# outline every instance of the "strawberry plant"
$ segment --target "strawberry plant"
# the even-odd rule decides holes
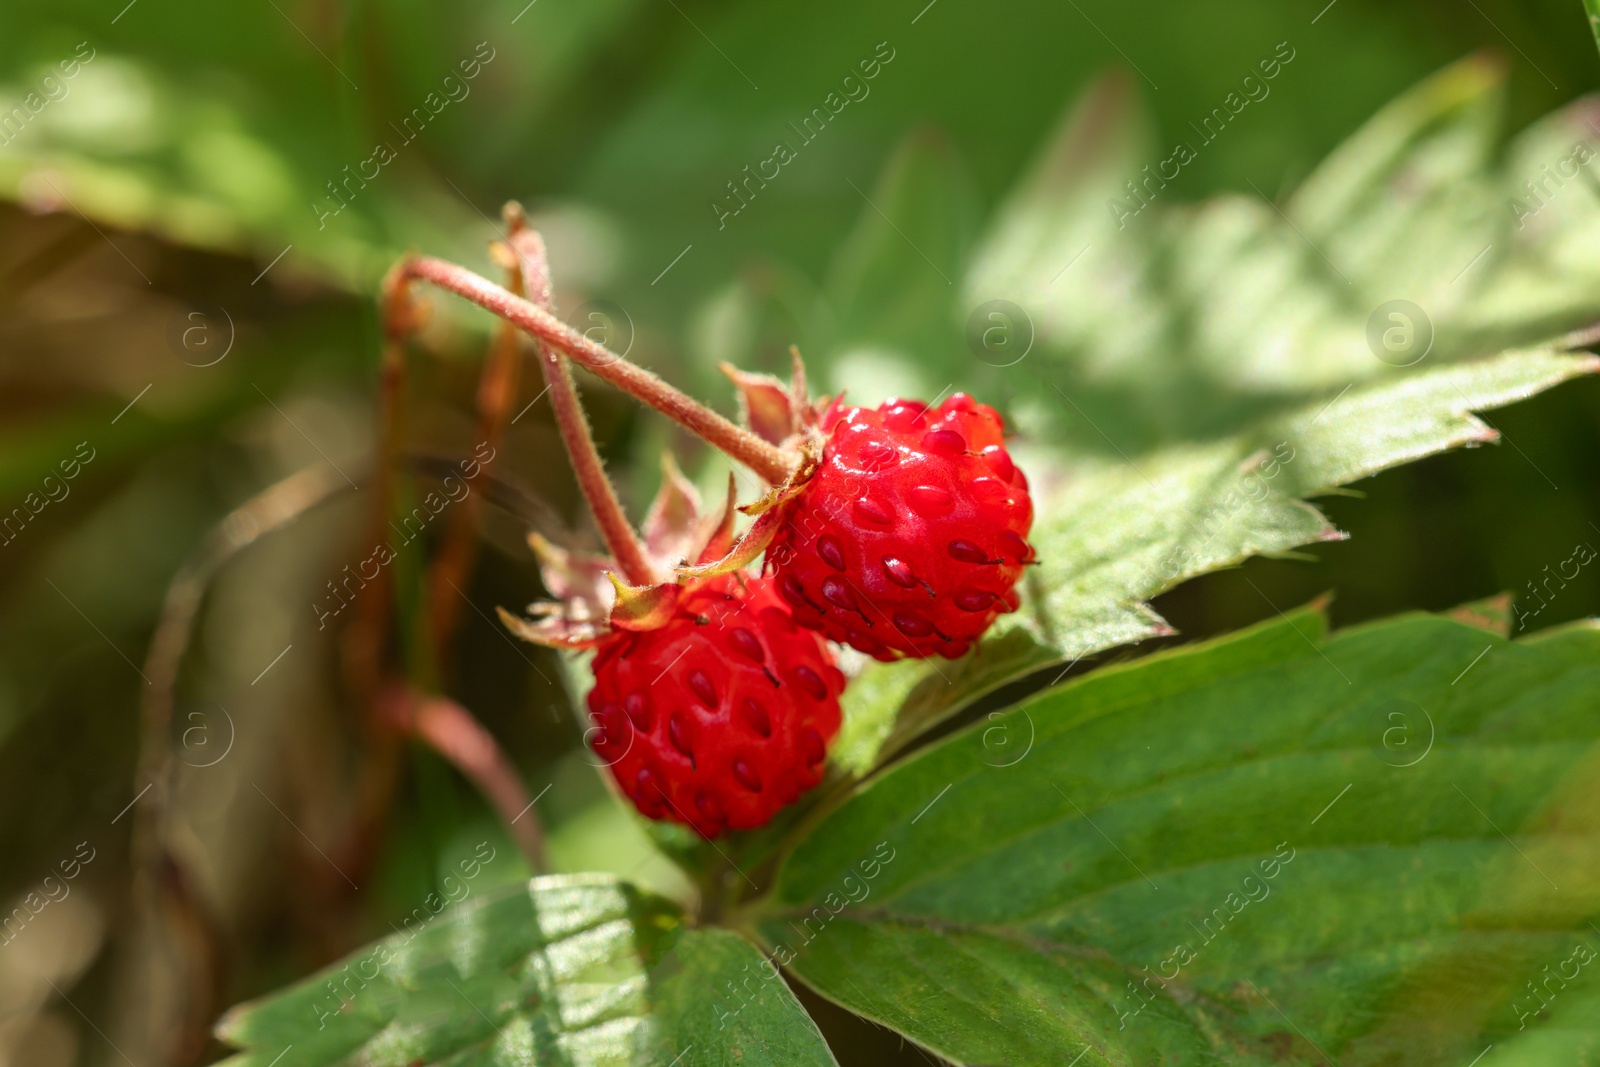
[[[1331,629],[1325,605],[1264,604],[1265,622],[1209,640],[1114,658],[1099,654],[1173,633],[1149,600],[1200,574],[1346,537],[1310,502],[1395,465],[1500,439],[1481,415],[1597,370],[1600,199],[1586,186],[1544,206],[1535,222],[1502,209],[1537,161],[1563,157],[1588,104],[1549,116],[1499,151],[1492,68],[1474,59],[1449,68],[1387,107],[1283,199],[1244,196],[1107,211],[1148,156],[1124,80],[1093,87],[965,260],[952,292],[929,298],[905,231],[956,223],[909,207],[954,182],[938,155],[911,141],[886,174],[853,249],[864,306],[827,322],[798,317],[790,339],[836,381],[867,344],[915,347],[936,380],[966,359],[971,383],[930,397],[812,395],[798,351],[789,382],[725,366],[741,403],[739,424],[554,316],[544,247],[513,205],[493,253],[506,285],[438,258],[406,257],[385,286],[388,364],[425,317],[425,284],[477,303],[532,340],[572,468],[608,554],[586,554],[530,531],[548,600],[500,616],[521,639],[569,650],[595,760],[694,888],[675,900],[610,874],[554,873],[472,899],[275,994],[233,1008],[218,1026],[239,1067],[446,1064],[833,1064],[813,1014],[827,1002],[957,1064],[1312,1063],[1593,1063],[1600,1045],[1596,790],[1600,633],[1591,620],[1512,637],[1505,601]],[[758,478],[710,513],[671,459],[639,533],[630,526],[583,415],[570,363],[640,399]],[[971,309],[1003,308],[1007,333],[965,329]],[[720,299],[757,315],[771,295],[745,285]],[[1008,376],[970,371],[971,354]]]

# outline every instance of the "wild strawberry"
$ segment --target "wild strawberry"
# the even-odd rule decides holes
[[[661,628],[616,635],[602,645],[593,662],[595,683],[587,702],[596,728],[590,735],[595,752],[607,763],[619,788],[646,817],[686,823],[706,837],[761,826],[823,778],[827,746],[841,723],[838,699],[845,682],[822,639],[798,628],[769,580],[730,575],[713,579],[679,599],[676,616]]]
[[[846,683],[823,639],[798,627],[771,581],[739,572],[635,587],[616,577],[612,560],[568,552],[532,534],[547,589],[557,600],[533,605],[531,620],[500,612],[508,627],[528,640],[553,647],[594,649],[594,684],[587,701],[593,726],[585,736],[611,772],[618,787],[644,816],[688,824],[706,837],[760,826],[822,779],[828,745],[840,727],[839,697]],[[662,489],[644,522],[642,550],[653,568],[667,571],[681,561],[713,559],[730,551],[734,510],[732,483],[723,515],[701,519],[698,496],[668,460]]]
[[[1026,539],[1033,516],[1026,476],[1013,463],[1003,443],[1003,422],[996,411],[959,392],[930,411],[922,402],[890,399],[875,409],[815,403],[806,396],[803,368],[796,353],[793,383],[723,367],[739,389],[745,421],[751,432],[792,458],[790,473],[767,497],[742,509],[757,519],[720,561],[679,569],[679,576],[701,578],[743,566],[766,549],[766,568],[800,624],[884,661],[901,657],[962,656],[999,615],[1018,608],[1017,580],[1035,554]]]
[[[879,659],[962,655],[1000,614],[1018,608],[1015,584],[1034,554],[1026,540],[1033,512],[1026,477],[1013,463],[1002,442],[1002,420],[993,409],[958,393],[931,411],[917,401],[889,400],[876,409],[850,407],[830,409],[822,423],[828,435],[821,462],[774,536],[767,558],[780,592],[793,608],[796,621]]]
[[[532,604],[529,619],[499,609],[504,624],[527,640],[554,648],[594,650],[594,685],[588,698],[594,748],[611,768],[618,787],[648,817],[683,822],[707,837],[761,825],[822,778],[828,743],[838,731],[844,677],[823,640],[799,629],[769,580],[752,578],[733,565],[709,575],[669,578],[673,571],[734,554],[735,487],[731,475],[723,513],[702,518],[699,497],[668,456],[663,457],[663,482],[639,533],[634,532],[606,475],[569,370],[560,355],[535,345],[552,408],[581,490],[611,557],[570,553],[535,533],[529,536],[551,601]],[[467,285],[472,294],[504,312],[515,305],[537,317],[547,316],[553,293],[543,243],[515,204],[506,207],[507,233],[491,252],[508,273],[508,290]],[[391,339],[409,322],[405,281],[415,275],[454,285],[470,273],[436,261],[410,260],[385,283]],[[709,412],[711,424],[720,421],[736,436],[744,432]],[[646,372],[623,377],[656,382]]]

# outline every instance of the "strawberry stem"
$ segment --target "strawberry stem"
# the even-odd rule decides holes
[[[396,275],[424,280],[463,297],[513,323],[538,340],[559,350],[588,370],[683,425],[704,440],[774,484],[785,482],[797,461],[757,435],[742,428],[643,369],[572,329],[546,310],[511,293],[466,268],[433,257],[415,256],[404,259],[396,269]]]
[[[569,365],[559,352],[537,342],[533,345],[550,395],[551,407],[581,490],[610,553],[629,584],[653,585],[661,580],[625,514],[605,470],[577,392]],[[552,303],[552,285],[543,241],[536,232],[528,228],[520,205],[509,203],[503,213],[508,229],[508,243],[516,261],[512,273],[520,278],[537,307],[547,309]]]

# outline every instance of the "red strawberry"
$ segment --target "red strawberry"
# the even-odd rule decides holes
[[[645,816],[689,824],[706,837],[762,825],[822,778],[828,744],[838,731],[844,678],[822,638],[798,628],[770,579],[754,578],[742,571],[635,587],[616,577],[613,561],[563,550],[537,534],[530,536],[548,590],[557,600],[532,604],[528,620],[501,610],[502,619],[518,635],[545,646],[594,650],[589,739],[622,790]],[[721,515],[702,515],[698,495],[670,461],[665,463],[662,489],[645,520],[643,548],[656,570],[669,573],[675,561],[715,559],[733,545],[733,484]]]
[[[1032,505],[1025,476],[1013,463],[1002,442],[1003,421],[994,410],[959,392],[931,411],[918,401],[887,400],[878,408],[836,407],[823,416],[821,429],[828,434],[819,466],[795,496],[768,549],[767,563],[797,622],[879,659],[962,655],[999,614],[1017,609],[1016,581],[1035,554],[1025,539],[1031,526]]]
[[[593,663],[595,684],[587,700],[596,728],[589,733],[595,750],[608,764],[619,787],[645,816],[688,824],[708,839],[726,830],[758,828],[822,779],[827,746],[840,727],[839,696],[846,682],[822,639],[797,627],[770,580],[734,575],[719,576],[682,593],[672,619],[656,629],[616,632],[601,644]]]
[[[823,640],[798,628],[768,579],[754,579],[732,564],[711,575],[667,577],[675,571],[727,557],[735,547],[736,488],[731,474],[722,515],[702,515],[698,493],[665,455],[661,489],[636,535],[607,479],[569,372],[560,357],[539,349],[540,367],[578,482],[613,559],[576,553],[529,534],[550,600],[531,604],[527,619],[499,609],[504,624],[525,639],[548,647],[593,650],[594,684],[587,701],[595,728],[589,735],[620,788],[646,817],[684,822],[709,839],[728,829],[757,828],[823,778],[828,743],[840,728],[839,697],[847,683]],[[542,240],[526,226],[520,207],[506,211],[507,241],[496,246],[516,288],[524,284],[542,305],[552,302]]]

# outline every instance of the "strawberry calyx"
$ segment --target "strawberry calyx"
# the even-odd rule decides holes
[[[753,502],[738,507],[738,511],[756,520],[720,554],[708,554],[702,560],[677,567],[676,576],[680,582],[703,580],[745,569],[767,549],[781,528],[793,501],[800,495],[819,467],[826,444],[828,427],[837,418],[840,398],[810,398],[804,365],[797,347],[791,347],[792,375],[788,384],[771,375],[744,371],[724,362],[718,368],[732,381],[738,393],[741,422],[744,427],[780,449],[793,460],[786,477]]]
[[[680,605],[713,575],[659,579],[727,555],[734,546],[733,528],[736,504],[732,475],[725,505],[717,512],[705,513],[697,490],[683,475],[670,455],[662,456],[663,481],[642,525],[642,544],[646,558],[659,580],[638,583],[627,580],[611,557],[563,548],[536,532],[529,533],[528,542],[537,559],[544,585],[551,598],[528,605],[526,618],[498,608],[503,623],[521,638],[542,646],[571,649],[594,648],[616,633],[655,630],[667,625],[679,612]]]

